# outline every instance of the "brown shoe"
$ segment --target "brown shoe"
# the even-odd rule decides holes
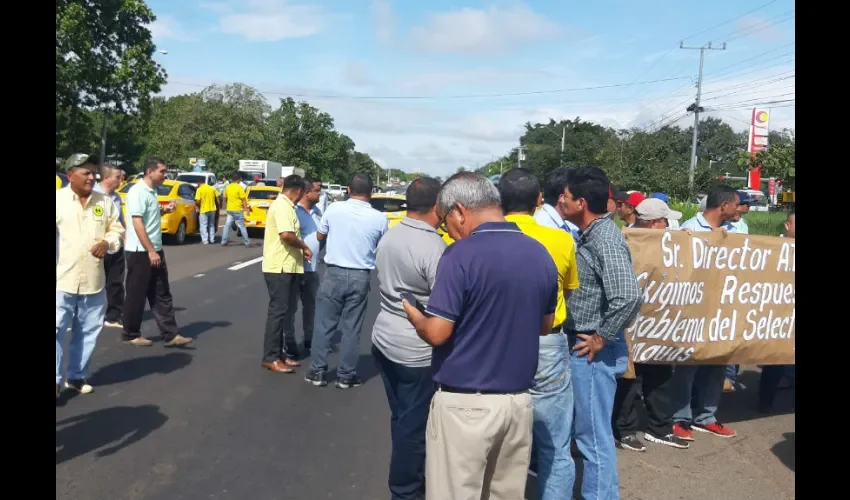
[[[150,340],[141,336],[140,336],[128,341],[125,341],[125,343],[136,346],[151,346],[153,342]]]
[[[287,365],[279,359],[271,362],[265,362],[261,363],[261,366],[271,371],[278,373],[285,373],[289,374],[294,373],[294,369],[290,367],[286,366]]]
[[[177,334],[174,338],[164,344],[165,347],[169,347],[180,346],[188,344],[194,340],[191,338],[184,337],[181,335]]]

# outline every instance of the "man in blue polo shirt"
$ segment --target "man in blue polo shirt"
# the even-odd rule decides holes
[[[426,453],[426,494],[428,500],[463,498],[523,498],[530,456],[533,419],[532,398],[528,391],[532,387],[538,361],[539,336],[551,333],[558,296],[558,273],[552,258],[543,245],[523,234],[515,223],[507,222],[502,214],[499,193],[491,181],[474,173],[462,172],[449,178],[438,194],[438,209],[446,231],[456,242],[447,249],[440,260],[426,315],[404,300],[404,307],[418,335],[434,348],[432,360],[433,379],[438,384],[428,417]]]
[[[579,234],[578,227],[570,221],[565,220],[564,213],[563,196],[565,191],[570,170],[568,167],[558,167],[551,172],[547,178],[543,190],[543,200],[544,202],[534,215],[536,222],[542,226],[565,230],[573,237],[574,241],[578,242]]]

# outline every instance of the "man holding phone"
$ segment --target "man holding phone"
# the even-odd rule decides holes
[[[435,205],[441,182],[422,176],[410,184],[406,192],[407,216],[381,239],[377,247],[375,263],[379,281],[381,304],[372,332],[372,355],[383,381],[392,416],[391,425],[392,452],[388,482],[392,500],[420,499],[425,486],[425,432],[430,404],[435,388],[431,375],[431,346],[419,337],[408,319],[402,304],[404,299],[424,313],[436,277],[437,265],[447,246],[435,229],[440,224]]]
[[[153,341],[141,336],[140,332],[145,301],[149,300],[152,314],[168,347],[189,344],[193,339],[180,335],[174,312],[165,256],[162,246],[161,216],[177,209],[174,201],[161,208],[157,196],[157,188],[165,182],[167,169],[164,160],[156,156],[149,156],[144,163],[144,178],[130,189],[126,197],[127,215],[130,219],[126,232],[125,255],[127,269],[123,340],[132,346],[151,346]],[[152,301],[148,292],[152,287],[154,292]]]

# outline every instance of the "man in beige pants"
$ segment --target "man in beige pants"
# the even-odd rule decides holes
[[[527,391],[532,385],[537,365],[540,335],[551,333],[558,294],[557,271],[553,260],[543,246],[523,234],[515,223],[504,221],[497,189],[488,179],[473,173],[459,173],[449,179],[440,190],[437,203],[442,226],[456,242],[446,250],[439,262],[426,314],[404,299],[403,305],[418,335],[434,348],[431,366],[438,389],[432,400],[426,431],[426,499],[431,500],[464,500],[472,498],[513,500],[523,498],[530,456],[533,418],[532,397]]]

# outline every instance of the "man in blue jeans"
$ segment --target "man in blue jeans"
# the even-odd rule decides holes
[[[585,500],[615,500],[620,497],[615,444],[611,422],[617,385],[615,345],[619,331],[625,329],[635,318],[643,301],[634,271],[630,251],[624,237],[609,213],[610,182],[601,168],[581,167],[570,172],[563,199],[564,213],[580,230],[577,254],[579,280],[583,285],[572,293],[568,301],[569,314],[565,328],[570,347],[570,360],[575,410],[574,434],[579,451],[584,459],[581,498]]]
[[[360,386],[362,382],[355,372],[359,354],[359,343],[370,287],[371,272],[375,267],[375,255],[378,242],[387,231],[388,223],[384,214],[374,209],[370,203],[373,186],[370,174],[361,173],[353,176],[348,189],[350,196],[348,200],[329,205],[318,228],[317,240],[326,242],[325,261],[327,268],[319,288],[316,301],[316,322],[313,339],[313,349],[309,372],[305,377],[306,381],[318,387],[326,386],[325,374],[328,368],[328,357],[331,338],[338,329],[342,332],[336,387],[342,389]]]
[[[227,247],[231,226],[235,223],[241,233],[244,245],[250,247],[251,243],[247,233],[244,213],[252,210],[247,203],[247,197],[246,192],[241,183],[241,176],[238,172],[233,174],[231,182],[225,188],[224,194],[227,216],[225,224],[222,230],[222,236],[221,245]]]
[[[392,500],[418,500],[424,498],[425,476],[426,426],[431,400],[435,391],[431,367],[432,347],[419,337],[408,319],[403,307],[401,293],[412,293],[423,306],[427,305],[436,276],[437,266],[447,246],[436,230],[439,223],[436,204],[441,183],[434,179],[422,177],[413,181],[406,190],[407,216],[380,240],[376,254],[376,268],[379,280],[381,306],[372,331],[372,354],[382,378],[391,412],[391,430],[392,450],[388,482]]]

